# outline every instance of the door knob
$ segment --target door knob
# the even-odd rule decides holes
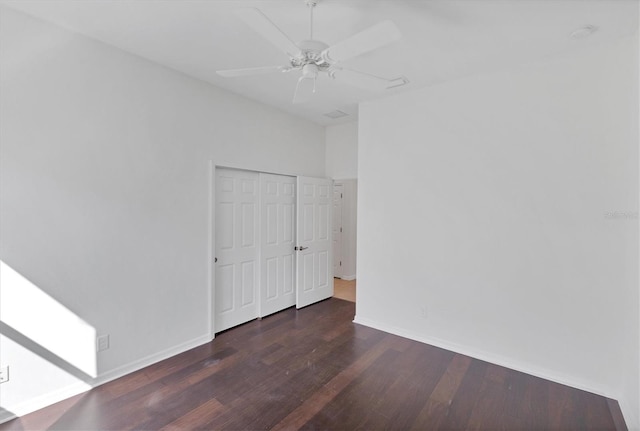
[[[296,251],[302,251],[308,249],[308,247],[297,246],[293,249]]]

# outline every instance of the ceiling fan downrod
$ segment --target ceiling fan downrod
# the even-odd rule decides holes
[[[313,13],[318,0],[306,0],[306,3],[310,10],[310,23],[309,40],[313,40]]]

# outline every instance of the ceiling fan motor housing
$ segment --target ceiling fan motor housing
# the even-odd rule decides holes
[[[319,71],[326,71],[331,66],[329,62],[328,63],[321,53],[330,46],[320,41],[314,40],[304,40],[297,44],[301,51],[299,55],[291,59],[291,65],[295,68],[301,68],[307,65],[315,65]]]

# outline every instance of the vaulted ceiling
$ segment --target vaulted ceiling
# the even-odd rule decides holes
[[[403,35],[400,41],[344,62],[349,68],[388,78],[406,77],[410,84],[392,89],[376,91],[364,90],[324,76],[318,79],[316,93],[304,103],[291,104],[299,72],[269,74],[231,78],[219,77],[216,70],[269,65],[286,65],[289,57],[262,38],[238,18],[237,9],[247,7],[258,8],[295,42],[307,39],[309,32],[309,11],[304,0],[223,1],[219,0],[2,0],[0,3],[89,36],[228,90],[324,125],[347,121],[357,118],[357,103],[511,65],[520,65],[636,33],[638,28],[638,0],[320,0],[314,12],[314,38],[330,45],[381,21],[392,20]],[[573,39],[569,34],[586,25],[596,26],[599,30],[587,39]],[[340,110],[350,115],[334,121],[323,115],[334,110]]]

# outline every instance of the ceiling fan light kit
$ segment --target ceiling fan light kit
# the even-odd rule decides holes
[[[283,66],[269,66],[239,69],[219,70],[218,75],[225,77],[234,77],[255,75],[267,73],[301,71],[294,94],[293,103],[301,101],[298,93],[304,80],[313,80],[312,93],[315,93],[317,77],[322,73],[331,78],[372,91],[378,91],[396,87],[408,83],[406,78],[387,79],[370,74],[345,68],[340,65],[341,62],[385,46],[400,39],[402,35],[396,25],[390,21],[383,21],[331,46],[313,38],[313,12],[318,0],[306,0],[310,13],[309,38],[296,44],[257,8],[246,8],[238,10],[237,14],[248,26],[290,57],[289,65]]]

